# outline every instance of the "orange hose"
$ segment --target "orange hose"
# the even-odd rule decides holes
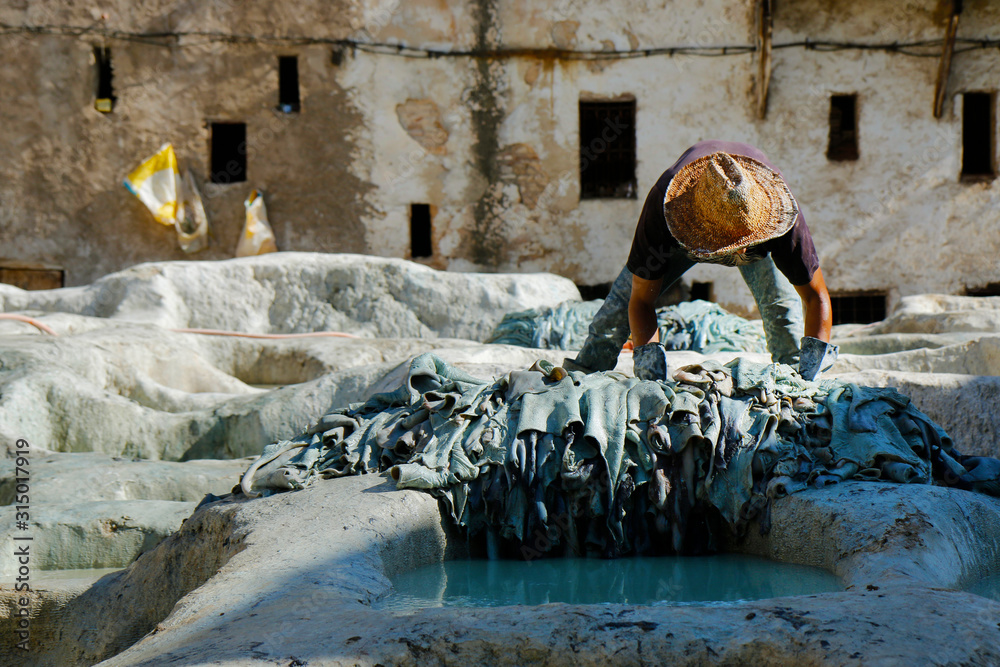
[[[288,334],[258,334],[208,329],[198,329],[180,328],[169,330],[179,333],[183,333],[264,339],[281,339],[315,337],[361,338],[357,335],[341,332],[316,332]],[[43,332],[53,336],[58,335],[54,330],[38,320],[22,315],[10,313],[0,313],[0,319],[10,320],[23,322],[31,325]]]
[[[311,337],[325,337],[360,338],[360,336],[341,332],[331,332],[327,331],[319,332],[284,334],[257,334],[209,329],[199,329],[179,328],[169,330],[179,333],[185,333],[249,338],[270,339],[302,338]]]
[[[50,335],[55,336],[59,335],[55,331],[46,325],[39,321],[29,317],[11,313],[0,313],[0,319],[18,321],[26,323],[31,325],[43,332]]]

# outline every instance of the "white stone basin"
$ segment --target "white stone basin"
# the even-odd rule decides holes
[[[775,665],[902,664],[912,665],[1000,661],[1000,603],[959,590],[968,581],[1000,565],[1000,499],[936,487],[853,482],[791,495],[774,504],[771,532],[761,537],[752,526],[745,540],[731,540],[730,549],[826,568],[844,579],[845,592],[680,607],[551,604],[525,607],[427,609],[401,615],[371,607],[392,589],[387,574],[448,558],[463,557],[464,540],[449,531],[432,496],[412,491],[397,491],[380,475],[322,481],[302,491],[248,501],[223,501],[201,508],[180,530],[125,571],[107,576],[71,603],[56,625],[35,624],[38,640],[49,652],[32,656],[35,665],[87,664],[105,656],[102,665],[243,664],[251,660],[295,659],[313,665],[370,664],[520,664],[549,661],[553,664],[637,663],[647,652],[665,663],[686,664],[695,650],[709,664],[737,661]],[[99,628],[86,628],[86,619],[96,613],[106,620]],[[78,636],[81,641],[61,642],[57,637]],[[155,626],[156,632],[133,644]]]

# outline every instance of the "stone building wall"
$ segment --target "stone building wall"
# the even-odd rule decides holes
[[[117,103],[112,115],[93,111],[93,39],[33,34],[0,36],[5,61],[21,63],[0,72],[5,89],[15,91],[2,107],[0,183],[1,256],[64,266],[71,285],[139,261],[182,258],[169,229],[158,227],[119,183],[130,168],[168,139],[203,182],[208,178],[208,121],[233,120],[248,123],[248,183],[204,188],[214,232],[213,246],[193,258],[231,257],[242,218],[242,200],[252,187],[263,188],[280,249],[364,252],[409,257],[411,204],[428,204],[432,218],[432,256],[421,261],[452,270],[555,271],[585,286],[611,281],[625,260],[645,194],[663,170],[692,142],[712,137],[759,145],[782,170],[808,218],[831,291],[883,290],[892,297],[921,292],[957,293],[996,281],[998,191],[995,182],[961,183],[961,92],[996,90],[1000,51],[976,49],[955,54],[943,119],[931,115],[938,59],[875,50],[775,48],[767,117],[759,121],[754,110],[758,56],[745,52],[713,57],[643,53],[661,46],[752,46],[756,34],[753,3],[745,0],[655,1],[402,0],[271,3],[224,0],[197,5],[161,0],[135,11],[125,2],[107,4],[107,28],[135,32],[196,30],[403,45],[418,51],[281,42],[235,43],[193,35],[151,44],[111,39]],[[829,41],[884,43],[942,39],[950,3],[940,0],[780,0],[774,4],[774,42]],[[579,101],[632,99],[636,100],[636,199],[580,199]],[[857,94],[859,160],[833,163],[826,158],[831,94]],[[90,11],[61,8],[61,2],[15,3],[0,11],[4,24],[90,24]],[[698,265],[685,279],[713,283],[715,300],[745,312],[753,302],[735,271]],[[277,112],[277,55],[298,55],[303,109],[297,115]],[[959,38],[997,38],[1000,8],[986,0],[966,0],[959,26]],[[579,60],[574,51],[631,51],[634,58]],[[497,59],[435,53],[508,49]]]
[[[128,39],[35,34],[0,35],[0,87],[8,93],[0,117],[0,258],[50,263],[65,268],[67,284],[81,284],[133,264],[153,260],[232,258],[243,221],[243,201],[254,187],[264,190],[278,245],[283,249],[364,252],[365,195],[374,187],[352,175],[353,134],[365,121],[351,100],[353,92],[340,87],[327,45],[234,44],[203,37]],[[101,3],[99,11],[60,2],[14,2],[0,8],[0,21],[9,25],[105,25],[108,30],[135,33],[195,31],[261,35],[282,34],[345,38],[364,20],[361,10],[349,1],[309,3],[307,22],[291,3],[237,0],[189,4],[175,0],[135,3],[123,1]],[[128,173],[167,140],[173,144],[182,168],[190,167],[200,186],[212,228],[211,246],[189,257],[179,250],[174,229],[159,225],[121,182]],[[209,122],[239,121],[247,124],[247,183],[209,184]],[[277,55],[297,54],[303,111],[297,115],[277,112]],[[110,115],[95,111],[96,71],[92,49],[103,42],[111,49],[115,106]]]

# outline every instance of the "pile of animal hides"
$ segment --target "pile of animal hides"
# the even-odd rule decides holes
[[[766,342],[760,320],[750,321],[730,313],[715,303],[701,300],[696,300],[656,309],[660,338],[667,350],[691,350],[707,354],[718,352],[766,352]],[[506,314],[486,342],[544,349],[579,350],[586,339],[589,325],[602,304],[601,300],[587,301],[567,301],[556,306],[532,309]]]
[[[833,380],[805,381],[790,366],[753,363],[740,357],[723,366],[709,361],[677,370],[670,382],[643,381],[615,372],[584,374],[539,361],[528,370],[514,371],[491,383],[477,379],[428,353],[413,359],[403,384],[397,389],[332,412],[296,439],[269,445],[241,478],[241,490],[249,497],[303,487],[317,479],[388,471],[399,488],[423,489],[440,498],[452,520],[499,553],[525,556],[692,553],[708,550],[721,529],[742,533],[753,518],[767,530],[770,501],[800,490],[856,479],[912,483],[939,483],[1000,495],[1000,460],[958,455],[946,433],[894,389],[865,387]]]

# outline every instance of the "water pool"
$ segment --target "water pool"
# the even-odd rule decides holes
[[[1000,602],[1000,573],[998,573],[978,580],[964,589],[968,592]]]
[[[589,559],[545,559],[526,562],[513,560],[452,560],[425,566],[390,577],[395,591],[375,604],[376,608],[405,611],[429,607],[456,606],[482,607],[512,605],[536,605],[557,602],[576,604],[625,604],[658,605],[727,602],[844,590],[839,579],[833,574],[817,568],[783,563],[745,555],[722,554],[702,557],[640,557],[611,560]]]

